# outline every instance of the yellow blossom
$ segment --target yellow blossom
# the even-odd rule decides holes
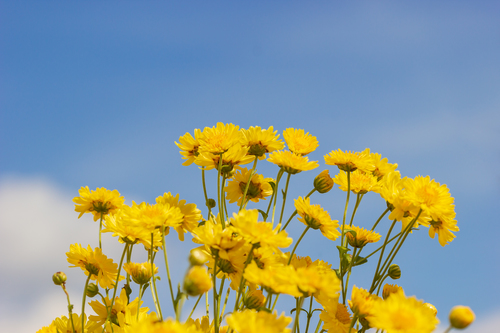
[[[222,122],[218,122],[216,126],[209,128],[210,127],[205,127],[199,138],[200,145],[199,148],[199,152],[206,152],[215,154],[219,154],[224,153],[229,149],[235,145],[239,144],[241,138],[241,134],[239,131],[239,127],[232,124],[223,124]]]
[[[349,183],[348,178],[346,171],[340,171],[334,178],[334,183],[338,184],[340,189],[344,191],[348,191],[348,184],[350,184],[350,190],[357,194],[364,194],[370,191],[378,193],[381,186],[378,181],[377,178],[370,173],[366,173],[358,169],[351,172],[349,178]]]
[[[284,316],[283,313],[279,318],[276,312],[272,313],[262,311],[258,312],[254,310],[245,310],[241,312],[235,312],[228,316],[227,316],[226,320],[230,328],[231,328],[238,333],[253,333],[257,332],[262,333],[288,333],[292,330],[286,328],[291,321],[292,318]]]
[[[325,164],[330,165],[336,165],[340,170],[347,171],[354,171],[358,169],[364,172],[372,172],[374,169],[372,158],[370,155],[370,149],[366,148],[363,152],[354,152],[348,151],[344,152],[339,149],[336,151],[332,151],[328,154],[324,156]]]
[[[265,159],[265,154],[276,150],[280,150],[284,148],[284,143],[280,140],[278,140],[280,134],[276,135],[277,131],[274,131],[273,126],[271,126],[267,129],[262,129],[259,126],[255,127],[251,126],[248,130],[244,129],[241,129],[241,146],[248,148],[248,154],[259,157],[259,159]]]
[[[379,241],[381,237],[381,235],[373,231],[367,230],[363,228],[355,226],[350,226],[346,225],[344,229],[347,240],[350,245],[356,248],[360,248],[364,247],[368,243],[373,243]],[[353,233],[348,231],[355,231]]]
[[[299,155],[306,155],[310,153],[316,149],[319,145],[317,140],[315,136],[313,136],[301,129],[288,128],[283,132],[283,136],[287,144],[289,150]]]
[[[209,152],[200,152],[199,156],[195,159],[194,163],[200,166],[205,168],[205,170],[218,169],[220,174],[231,174],[235,167],[247,164],[253,161],[254,157],[250,155],[247,155],[249,148],[242,147],[238,144],[230,147],[229,149],[222,154],[217,154]],[[219,169],[219,163],[221,163],[221,167]],[[220,160],[222,155],[222,162]]]
[[[298,219],[303,223],[313,229],[320,229],[320,230],[324,236],[331,240],[335,241],[340,234],[337,228],[339,227],[339,221],[331,219],[329,213],[326,211],[318,204],[314,205],[310,204],[310,197],[304,198],[300,197],[294,201],[296,210],[300,217]]]
[[[182,158],[187,160],[182,164],[186,166],[192,164],[199,153],[198,151],[200,144],[199,139],[201,135],[201,129],[195,129],[195,134],[194,138],[189,132],[179,138],[180,143],[174,142],[181,150],[180,152],[183,157]]]
[[[304,156],[297,155],[290,151],[275,151],[269,155],[268,160],[270,162],[277,165],[281,168],[287,173],[294,174],[314,169],[318,167],[318,161],[313,161],[309,162],[308,157]]]
[[[124,315],[130,313],[131,317],[136,317],[137,313],[139,299],[137,298],[129,303],[128,298],[126,294],[125,289],[122,289],[120,296],[115,298],[111,312],[110,321],[115,325],[119,326],[118,315],[120,314]],[[107,320],[108,314],[108,308],[111,304],[111,300],[109,297],[105,297],[103,301],[98,301],[96,300],[89,303],[92,308],[96,314],[89,316],[89,319],[101,325]],[[148,313],[149,308],[145,307],[139,309],[140,314]],[[131,323],[126,323],[127,326]],[[139,303],[142,305],[142,301]]]
[[[192,266],[189,270],[185,277],[184,282],[183,288],[189,296],[197,296],[204,293],[208,291],[212,288],[212,282],[210,276],[207,272],[205,268],[201,266]]]
[[[243,193],[250,177],[251,171],[246,168],[242,168],[234,174],[232,179],[230,180],[225,188],[226,193],[226,198],[231,203],[237,202],[239,206],[243,198]],[[252,175],[246,194],[246,200],[250,200],[254,202],[257,202],[273,194],[273,190],[270,184],[273,178],[264,178],[263,175],[256,173]]]
[[[121,208],[124,203],[124,198],[120,196],[119,192],[116,190],[111,191],[104,188],[98,188],[94,191],[89,190],[88,186],[80,188],[79,193],[80,196],[73,199],[75,203],[75,211],[80,213],[78,219],[85,213],[93,213],[94,222],[108,214],[114,214],[117,210]]]
[[[174,227],[177,232],[179,236],[179,240],[184,241],[184,232],[190,232],[197,227],[199,222],[202,218],[201,210],[197,208],[196,204],[192,203],[186,204],[186,200],[179,200],[179,193],[175,197],[169,192],[163,195],[156,198],[156,204],[166,204],[172,207],[178,207],[182,216],[180,226]]]

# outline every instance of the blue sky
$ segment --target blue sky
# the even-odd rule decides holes
[[[281,1],[228,2],[94,1],[0,1],[0,218],[2,266],[22,273],[23,278],[2,275],[0,318],[5,328],[25,309],[40,314],[24,328],[29,332],[49,323],[53,317],[43,319],[40,311],[63,296],[51,284],[50,275],[57,270],[69,271],[64,254],[70,244],[95,242],[95,226],[88,217],[78,220],[71,201],[81,186],[117,188],[129,202],[151,201],[168,190],[201,205],[200,174],[194,166],[184,168],[175,143],[180,136],[195,129],[213,126],[219,121],[243,126],[273,126],[281,132],[288,127],[302,128],[316,136],[321,146],[309,158],[320,161],[320,170],[324,169],[323,156],[333,150],[362,150],[367,147],[398,164],[403,176],[427,175],[448,186],[455,201],[459,228],[456,239],[444,249],[422,229],[401,255],[403,274],[401,283],[409,293],[436,305],[443,322],[453,304],[470,305],[484,323],[499,314],[498,218],[495,212],[500,194],[499,151],[500,134],[500,4],[494,1],[425,1],[406,3],[393,1],[317,2]],[[341,218],[344,197],[340,191],[316,198],[337,220]],[[315,172],[294,176],[291,190],[296,197],[308,193]],[[318,247],[313,236],[301,246],[304,255],[330,256],[331,242]],[[378,216],[383,203],[374,195],[359,214],[363,220]],[[260,171],[273,178],[277,169],[263,165]],[[80,286],[74,286],[75,304],[79,304]],[[179,244],[180,249],[189,249],[191,243]],[[120,250],[112,251],[116,261]]]

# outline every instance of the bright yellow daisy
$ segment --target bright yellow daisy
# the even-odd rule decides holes
[[[399,285],[385,284],[383,288],[382,296],[384,300],[388,298],[391,294],[401,291],[403,291],[402,287],[398,286]]]
[[[186,293],[191,296],[197,296],[202,294],[208,291],[212,288],[212,281],[210,276],[205,268],[201,266],[192,266],[189,270],[184,279],[183,288]]]
[[[248,154],[259,157],[259,159],[265,159],[265,154],[276,150],[280,150],[284,148],[284,143],[278,139],[280,135],[274,130],[272,125],[267,129],[262,129],[259,126],[255,127],[251,126],[248,130],[244,129],[241,129],[241,145],[248,148]]]
[[[128,327],[125,333],[206,333],[194,325],[190,322],[184,324],[177,321],[173,319],[169,318],[163,321],[159,320],[154,316],[148,316],[141,320],[133,324]]]
[[[295,174],[300,172],[314,169],[319,166],[317,161],[309,161],[306,156],[300,156],[290,151],[274,151],[269,155],[268,160],[270,162],[277,165],[281,168],[286,172],[291,174]]]
[[[120,196],[120,193],[116,190],[111,191],[104,188],[98,188],[94,191],[89,190],[88,186],[80,188],[79,193],[80,196],[73,199],[75,203],[75,211],[80,213],[78,219],[85,213],[93,213],[94,222],[108,214],[113,214],[123,206],[124,202],[124,198]]]
[[[310,153],[316,149],[319,145],[316,137],[311,135],[307,133],[302,129],[287,128],[283,133],[283,136],[287,144],[289,150],[298,155],[306,155]]]
[[[119,326],[118,315],[120,313],[124,315],[129,313],[133,316],[130,317],[136,317],[137,313],[139,298],[137,298],[129,303],[126,293],[125,289],[122,289],[119,297],[116,297],[112,307],[111,312],[110,320],[112,324]],[[97,315],[90,315],[89,319],[101,325],[102,325],[106,322],[108,314],[108,308],[111,303],[111,299],[109,297],[105,297],[103,301],[97,300],[91,301],[89,304]],[[143,302],[141,301],[139,306],[139,310],[140,314],[147,313],[150,309],[146,307],[140,307]],[[131,323],[126,323],[127,326]]]
[[[373,308],[375,304],[381,301],[381,298],[376,295],[370,294],[367,290],[353,286],[352,291],[351,298],[348,302],[352,312],[360,318],[369,317],[373,312]]]
[[[251,171],[246,168],[242,168],[236,172],[225,188],[226,193],[226,198],[231,203],[237,202],[240,206],[243,199],[243,194],[251,174]],[[264,178],[263,175],[256,173],[252,175],[246,194],[246,201],[250,200],[254,202],[257,202],[273,194],[273,190],[270,183],[274,180],[271,178]]]
[[[339,225],[338,220],[331,220],[329,213],[325,210],[318,204],[314,205],[310,204],[310,197],[304,198],[300,197],[294,201],[294,205],[300,217],[297,219],[313,229],[320,229],[323,235],[329,239],[334,241],[341,235],[338,229]]]
[[[372,316],[367,317],[371,327],[383,330],[388,333],[422,333],[433,332],[439,322],[432,310],[425,305],[424,302],[418,300],[414,297],[406,297],[403,291],[399,291],[390,295],[386,300],[375,303],[372,310]]]
[[[288,324],[291,322],[292,318],[284,316],[284,314],[278,317],[276,312],[272,313],[264,311],[258,312],[254,310],[245,310],[241,312],[235,312],[225,318],[230,328],[239,333],[253,333],[257,332],[264,333],[288,333],[292,330],[287,328]]]
[[[113,288],[116,281],[118,266],[112,259],[108,259],[106,255],[102,254],[102,250],[99,248],[92,249],[89,244],[87,249],[83,248],[80,244],[74,244],[70,246],[70,251],[66,253],[68,262],[73,265],[68,267],[79,267],[84,271],[87,276],[91,274],[91,280],[96,280],[102,288]],[[120,276],[120,280],[122,280],[124,276]]]
[[[394,164],[388,163],[388,159],[387,158],[383,158],[383,160],[381,155],[377,153],[372,153],[370,154],[371,160],[372,165],[373,163],[374,169],[372,172],[373,175],[378,178],[379,181],[387,174],[395,171],[398,165],[399,164]]]
[[[206,170],[216,169],[222,174],[224,173],[230,175],[233,171],[236,166],[243,165],[250,163],[254,160],[253,156],[247,154],[249,147],[243,147],[238,144],[230,147],[229,149],[222,154],[222,162],[220,162],[221,154],[216,154],[208,152],[201,152],[195,160],[194,163],[202,167]],[[221,163],[221,168],[219,169],[219,163]]]
[[[345,225],[345,233],[348,243],[352,246],[356,248],[363,248],[366,244],[371,243],[377,242],[381,239],[381,235],[373,231],[368,230],[360,227],[354,226]],[[347,232],[352,231],[354,232]]]
[[[202,219],[201,211],[197,208],[196,204],[192,203],[186,204],[186,200],[179,200],[179,193],[175,197],[169,192],[163,195],[156,198],[156,204],[167,204],[171,207],[178,207],[182,215],[182,220],[179,226],[174,228],[178,233],[180,241],[184,241],[184,233],[190,232],[199,225],[198,224]]]
[[[205,127],[199,138],[200,145],[199,148],[199,152],[206,152],[216,154],[220,154],[226,152],[227,150],[235,145],[239,145],[239,142],[241,138],[241,134],[239,131],[239,127],[232,124],[223,124],[222,122],[218,122],[216,126],[209,128],[210,127]]]
[[[350,190],[357,194],[364,194],[370,191],[378,193],[380,190],[381,186],[376,177],[371,173],[366,173],[358,169],[350,173]],[[339,188],[344,191],[348,191],[348,179],[346,171],[340,171],[334,178],[334,183],[339,185]]]
[[[457,221],[450,216],[455,216],[454,213],[449,216],[440,220],[436,221],[432,220],[430,222],[429,233],[429,237],[434,238],[437,232],[438,236],[438,239],[441,246],[444,246],[453,240],[456,236],[451,232],[454,231],[456,232],[460,230],[457,225]]]
[[[183,215],[180,209],[167,203],[163,203],[151,204],[143,202],[139,205],[134,202],[131,208],[128,212],[128,220],[135,225],[140,226],[147,230],[151,233],[157,229],[162,227],[167,228],[166,234],[169,227],[177,228],[183,223]]]
[[[198,151],[200,144],[199,138],[201,137],[201,129],[195,129],[195,134],[194,138],[189,132],[179,138],[179,143],[175,142],[176,145],[181,149],[180,153],[183,157],[182,158],[187,160],[181,165],[187,166],[192,164],[199,153]]]
[[[336,151],[332,151],[328,154],[324,156],[325,164],[330,165],[336,165],[340,170],[347,171],[354,171],[358,169],[365,172],[371,172],[375,169],[370,154],[370,149],[366,148],[363,152],[354,152],[348,151],[344,152],[339,149]]]
[[[322,329],[327,330],[330,332],[347,333],[349,329],[351,321],[351,315],[345,305],[338,302],[338,298],[330,298],[323,296],[320,293],[320,297],[316,298],[321,305],[322,305],[324,310],[322,310],[319,316],[324,323]]]
[[[84,327],[82,330],[82,319],[77,313],[72,313],[72,322],[68,317],[64,316],[54,319],[53,323],[57,332],[64,332],[87,333],[93,333],[102,331],[102,327],[97,323],[91,320],[87,320],[87,317],[84,313]],[[73,329],[73,324],[74,326],[74,332]]]

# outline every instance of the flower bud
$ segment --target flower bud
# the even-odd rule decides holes
[[[56,272],[52,277],[52,279],[55,285],[60,285],[65,284],[66,280],[67,280],[67,276],[62,272]]]
[[[207,198],[206,205],[209,209],[216,207],[216,201],[214,199],[210,198],[208,200]]]
[[[212,288],[212,282],[210,276],[204,267],[200,266],[193,266],[188,272],[185,277],[184,282],[183,288],[187,294],[191,296],[195,296],[200,295],[206,292]]]
[[[244,300],[244,305],[249,309],[257,309],[261,307],[265,304],[266,299],[261,290],[256,290],[249,292]]]
[[[192,267],[193,266],[200,266],[207,262],[209,258],[208,257],[203,251],[198,248],[196,248],[190,251],[189,261]]]
[[[90,263],[86,263],[88,264],[85,264],[85,268],[89,274],[98,276],[99,272],[99,268],[96,266]]]
[[[424,303],[424,307],[425,306],[430,309],[435,316],[436,316],[438,311],[437,310],[435,306],[429,303]]]
[[[315,230],[319,229],[321,226],[322,225],[321,222],[316,219],[312,217],[307,214],[305,214],[304,219],[306,223],[306,225]]]
[[[92,298],[98,294],[99,290],[98,286],[94,283],[90,283],[87,287],[86,292],[86,296],[90,298]]]
[[[400,267],[396,264],[392,264],[389,268],[388,272],[388,276],[392,278],[393,279],[399,279],[401,276],[401,272]]]
[[[475,319],[475,315],[473,311],[469,307],[465,306],[460,306],[460,305],[452,308],[450,312],[449,317],[450,325],[454,328],[459,329],[463,329],[470,325]]]
[[[388,298],[391,294],[396,293],[400,290],[402,290],[402,288],[401,287],[397,285],[385,284],[383,288],[382,296],[384,300]]]
[[[314,188],[320,193],[326,193],[330,191],[333,187],[334,183],[333,179],[330,177],[329,172],[328,170],[323,170],[314,180]]]

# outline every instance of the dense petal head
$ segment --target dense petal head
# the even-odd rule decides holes
[[[268,156],[268,161],[277,165],[281,168],[286,172],[291,174],[295,174],[300,172],[314,169],[318,167],[317,161],[309,161],[307,157],[298,155],[290,151],[275,151]]]
[[[239,131],[239,127],[232,124],[224,124],[220,122],[215,126],[210,128],[206,126],[201,134],[199,140],[200,144],[199,149],[200,152],[206,152],[216,154],[220,154],[226,152],[230,148],[235,145],[239,144],[241,138],[241,134]]]
[[[289,150],[299,155],[306,155],[310,153],[316,149],[319,145],[317,140],[315,136],[313,136],[301,129],[288,128],[283,132],[283,136],[287,144]]]
[[[73,199],[75,203],[75,211],[80,213],[79,218],[85,213],[93,213],[94,222],[108,214],[113,214],[123,206],[124,202],[124,198],[120,196],[120,193],[116,190],[111,191],[104,188],[96,188],[96,190],[89,190],[88,186],[80,188],[79,193],[80,196]]]
[[[259,157],[261,159],[265,158],[265,154],[276,150],[280,150],[284,148],[284,143],[279,139],[279,134],[275,134],[278,132],[274,130],[272,125],[267,129],[261,129],[259,126],[255,127],[251,126],[248,130],[244,129],[241,129],[241,145],[248,148],[248,154]]]

